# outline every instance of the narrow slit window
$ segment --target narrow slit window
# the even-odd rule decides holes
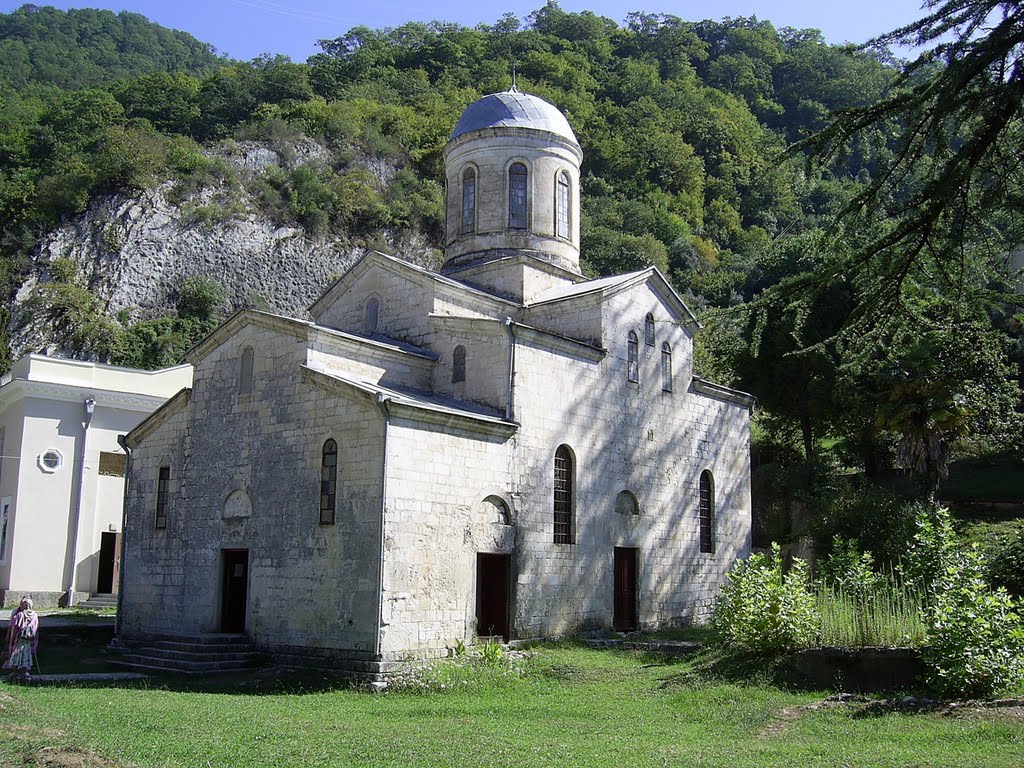
[[[662,391],[671,392],[673,388],[672,353],[670,345],[666,342],[663,342],[661,352]]]
[[[513,163],[508,172],[509,183],[509,213],[508,228],[513,229],[527,229],[527,167],[522,163]]]
[[[336,500],[337,490],[337,469],[338,459],[337,442],[329,438],[324,444],[322,451],[320,495],[320,525],[331,525],[335,523]]]
[[[648,313],[645,318],[645,344],[648,346],[655,347],[655,323],[653,315],[654,314]]]
[[[462,176],[462,212],[460,234],[469,234],[475,232],[476,194],[476,170],[470,167],[465,169]]]
[[[701,474],[699,484],[699,536],[700,552],[711,554],[715,553],[715,507],[713,479],[710,471],[705,470]]]
[[[629,331],[627,346],[627,378],[629,382],[639,382],[639,344],[637,334],[633,331]]]
[[[568,446],[562,445],[556,451],[554,461],[554,483],[553,516],[554,529],[553,540],[555,544],[574,544],[574,517],[573,513],[574,493],[574,469],[572,456]]]
[[[466,348],[462,345],[457,345],[453,351],[452,370],[452,383],[464,382],[466,377]]]
[[[565,239],[571,239],[570,216],[571,190],[569,176],[564,170],[558,173],[556,199],[556,236]]]
[[[364,319],[366,332],[372,334],[377,332],[379,320],[380,301],[375,297],[371,297],[366,301]]]
[[[169,490],[170,466],[161,466],[158,471],[156,512],[155,521],[155,526],[158,530],[166,528],[167,522],[167,514],[169,498]]]
[[[254,350],[250,345],[244,348],[241,356],[240,365],[238,391],[240,395],[247,395],[252,393],[253,385],[254,355]]]

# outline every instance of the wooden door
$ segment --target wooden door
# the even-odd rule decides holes
[[[223,560],[221,631],[227,633],[244,633],[246,625],[248,573],[248,550],[222,550],[222,562]]]
[[[637,629],[637,549],[617,547],[614,550],[614,585],[613,624],[615,629],[619,631],[631,631]]]
[[[477,635],[482,637],[499,636],[507,642],[509,637],[511,556],[506,554],[477,553],[477,592],[476,605]]]

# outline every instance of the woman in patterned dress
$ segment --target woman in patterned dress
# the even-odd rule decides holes
[[[9,670],[8,679],[12,681],[18,680],[28,682],[33,661],[38,645],[38,616],[34,610],[31,598],[26,596],[22,598],[19,608],[11,615],[7,635],[7,658],[3,665],[3,669]]]

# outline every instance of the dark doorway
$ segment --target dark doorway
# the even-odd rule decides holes
[[[617,547],[614,550],[614,593],[613,622],[615,630],[624,631],[631,631],[637,629],[637,549]]]
[[[221,631],[227,633],[241,633],[245,632],[247,604],[248,564],[248,550],[223,550],[223,582],[221,624]]]
[[[96,593],[101,594],[111,594],[117,592],[118,584],[120,553],[120,534],[115,532],[102,532],[101,537],[101,544],[99,554]]]
[[[477,635],[482,637],[501,636],[506,642],[509,638],[511,556],[506,554],[477,553],[477,596],[476,605]]]

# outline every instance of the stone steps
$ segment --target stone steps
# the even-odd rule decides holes
[[[117,608],[118,595],[114,594],[104,594],[92,593],[88,599],[82,602],[76,604],[76,607],[85,608]]]
[[[257,651],[249,638],[243,635],[212,634],[192,636],[166,636],[123,651],[115,664],[135,671],[195,675],[236,672],[260,667],[266,663],[265,656]]]

